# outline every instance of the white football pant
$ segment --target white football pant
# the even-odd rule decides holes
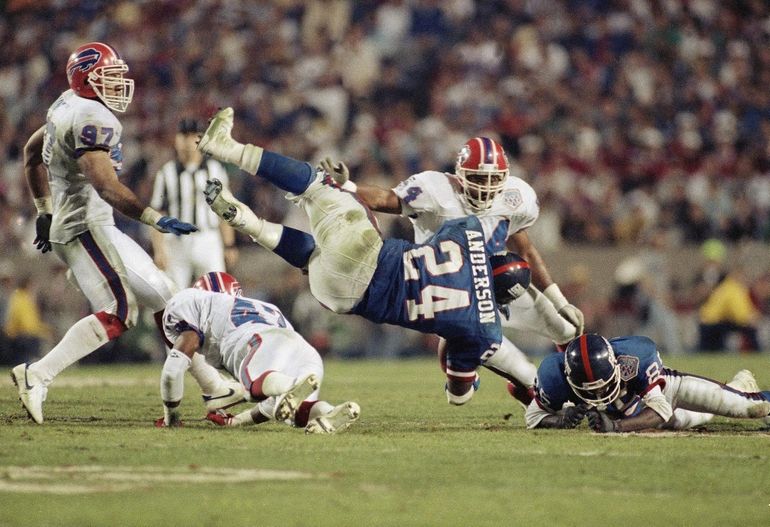
[[[315,298],[327,308],[337,313],[348,313],[360,301],[369,285],[376,268],[378,256],[383,243],[367,209],[350,193],[322,183],[323,172],[319,173],[315,180],[303,194],[293,198],[308,216],[311,230],[316,242],[316,249],[311,256],[308,265],[310,289]]]

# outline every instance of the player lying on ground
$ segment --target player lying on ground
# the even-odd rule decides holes
[[[583,332],[583,314],[578,308],[570,304],[552,279],[543,259],[526,232],[537,220],[539,213],[537,197],[531,186],[511,173],[506,153],[500,144],[488,137],[474,137],[465,143],[457,154],[454,174],[430,170],[413,175],[391,190],[373,185],[352,183],[344,163],[328,171],[344,189],[354,192],[373,211],[402,215],[410,220],[414,229],[414,242],[425,243],[446,220],[475,215],[484,223],[490,224],[488,244],[496,250],[508,249],[521,256],[531,265],[532,281],[528,294],[512,301],[508,307],[509,314],[502,319],[502,326],[542,335],[563,346]],[[502,363],[504,371],[511,371],[509,392],[526,406],[534,395],[533,387],[537,368],[513,342],[504,336],[500,349],[486,365],[491,369]]]
[[[43,423],[43,406],[49,386],[61,371],[106,343],[115,339],[135,325],[140,305],[152,309],[158,323],[164,306],[177,289],[172,281],[158,269],[139,245],[115,226],[113,208],[166,234],[186,235],[197,230],[195,226],[162,214],[146,205],[118,179],[123,157],[121,138],[122,126],[114,112],[124,112],[132,100],[134,81],[125,77],[128,67],[113,48],[103,43],[93,42],[76,48],[67,62],[66,71],[70,89],[61,94],[48,110],[45,126],[33,133],[24,149],[24,172],[38,212],[35,245],[44,253],[52,250],[69,268],[68,274],[89,301],[93,313],[76,322],[53,349],[35,363],[16,365],[11,372],[12,381],[17,385],[20,400],[30,417],[37,423]],[[239,385],[231,386],[199,356],[195,356],[191,372],[203,391],[207,407],[214,408],[242,398]]]
[[[525,417],[528,428],[575,428],[587,415],[590,428],[597,432],[628,432],[660,427],[683,429],[704,424],[715,415],[740,418],[762,418],[770,415],[770,391],[760,391],[751,372],[742,369],[728,385],[704,377],[680,372],[664,367],[654,342],[646,337],[635,336],[619,337],[608,340],[598,334],[584,334],[571,342],[564,353],[547,356],[538,369],[535,399],[527,409]]]
[[[262,220],[214,181],[207,190],[208,200],[213,210],[235,228],[299,268],[307,268],[311,292],[320,303],[336,313],[357,314],[377,323],[387,323],[441,336],[447,340],[446,396],[451,404],[463,404],[473,397],[477,366],[487,362],[499,350],[502,334],[493,285],[520,296],[530,284],[528,268],[525,283],[520,282],[520,259],[512,260],[505,255],[489,257],[483,241],[488,238],[479,219],[471,216],[447,222],[428,243],[418,244],[392,239],[383,241],[369,211],[349,192],[342,190],[323,169],[250,145],[244,145],[232,140],[233,110],[227,108],[217,113],[198,145],[202,151],[266,179],[282,189],[293,194],[291,198],[307,213],[313,235]]]
[[[210,272],[198,279],[192,288],[183,290],[172,297],[164,310],[163,326],[166,336],[175,345],[165,361],[161,377],[161,394],[166,415],[155,423],[159,426],[179,426],[179,405],[183,396],[184,376],[194,353],[200,352],[212,366],[224,369],[241,382],[249,400],[258,402],[255,407],[233,416],[222,411],[209,413],[207,419],[224,426],[238,426],[265,422],[273,419],[305,429],[306,433],[334,433],[346,428],[359,417],[360,409],[356,402],[347,402],[334,406],[317,398],[323,377],[323,362],[317,351],[298,334],[276,306],[241,296],[241,286],[233,276],[220,272]]]

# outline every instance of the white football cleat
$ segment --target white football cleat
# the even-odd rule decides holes
[[[224,388],[221,392],[213,394],[203,394],[202,398],[208,412],[215,412],[219,410],[226,409],[238,404],[246,401],[245,390],[241,383],[234,380],[229,380],[224,383]]]
[[[213,116],[206,131],[202,134],[198,143],[198,149],[202,152],[222,161],[237,164],[240,162],[244,146],[233,139],[231,135],[234,117],[234,112],[231,106],[220,110]]]
[[[222,185],[221,180],[215,179],[208,180],[204,192],[207,203],[216,214],[230,225],[236,228],[245,226],[247,221],[258,222],[257,216],[245,205],[232,195],[230,191]]]
[[[274,412],[274,418],[278,421],[283,421],[293,418],[300,404],[316,390],[320,387],[320,383],[316,374],[309,374],[301,379],[290,389],[282,395],[278,396]]]
[[[335,407],[326,414],[318,417],[310,421],[305,428],[305,434],[333,434],[342,431],[348,427],[360,417],[360,408],[358,404],[354,402],[345,402]]]
[[[752,372],[746,369],[743,369],[736,373],[736,374],[730,382],[726,383],[726,385],[741,391],[748,393],[755,393],[761,391],[756,381]]]
[[[36,377],[28,372],[28,364],[23,363],[18,365],[11,370],[11,378],[18,389],[19,397],[30,418],[38,424],[43,424],[43,419],[42,404],[45,400],[47,395],[47,387],[42,384]]]

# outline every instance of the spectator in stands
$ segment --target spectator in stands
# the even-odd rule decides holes
[[[752,301],[749,284],[743,270],[739,265],[735,265],[711,293],[699,310],[699,348],[703,351],[722,351],[729,348],[728,337],[733,334],[739,335],[740,339],[738,346],[739,351],[758,351],[760,347],[758,339],[757,325],[759,317],[759,312]]]
[[[18,280],[17,286],[9,298],[4,330],[10,341],[10,346],[16,362],[29,362],[40,356],[41,347],[44,340],[50,337],[51,330],[48,325],[43,322],[35,294],[33,290],[31,277],[25,276]]]

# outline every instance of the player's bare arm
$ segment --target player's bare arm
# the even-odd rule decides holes
[[[349,171],[346,165],[341,162],[336,163],[327,157],[320,162],[320,166],[329,174],[331,174],[333,180],[345,190],[356,193],[362,202],[372,211],[394,214],[400,214],[402,209],[400,199],[392,190],[373,185],[353,183],[349,178]]]
[[[374,211],[392,214],[400,214],[402,210],[401,202],[397,195],[392,190],[382,188],[375,185],[363,184],[358,184],[356,193],[368,208]]]
[[[41,127],[32,134],[23,149],[24,175],[33,198],[37,213],[36,224],[36,236],[33,242],[37,249],[45,253],[52,250],[50,239],[50,228],[52,223],[53,203],[47,176],[47,171],[44,165],[42,154],[45,127]]]
[[[82,172],[88,177],[95,189],[103,199],[115,208],[127,216],[137,220],[141,217],[145,207],[131,190],[120,182],[114,169],[108,152],[104,150],[92,150],[84,153],[78,160],[78,164]]]
[[[508,237],[507,247],[524,258],[530,265],[533,285],[542,291],[544,295],[553,305],[559,315],[576,328],[576,334],[582,334],[584,330],[584,317],[581,311],[567,300],[557,285],[552,279],[539,252],[531,242],[525,229]]]
[[[664,420],[657,412],[650,408],[644,408],[638,415],[631,417],[613,420],[606,414],[594,409],[589,411],[587,415],[590,427],[596,432],[602,433],[613,432],[630,432],[656,428],[663,424]]]
[[[532,282],[538,289],[543,290],[554,283],[542,258],[539,252],[529,238],[525,229],[509,236],[507,243],[509,250],[518,254],[529,263],[532,275]]]
[[[23,153],[24,157],[24,174],[32,195],[36,200],[40,198],[50,198],[50,189],[48,184],[47,173],[43,163],[42,152],[44,137],[44,132],[45,126],[41,127],[32,134],[24,147]]]
[[[140,221],[162,232],[169,232],[179,235],[196,231],[197,227],[166,216],[148,206],[144,206],[134,192],[120,182],[114,169],[108,152],[104,150],[91,150],[84,153],[78,160],[79,168],[90,180],[95,189],[106,202],[127,216]]]

